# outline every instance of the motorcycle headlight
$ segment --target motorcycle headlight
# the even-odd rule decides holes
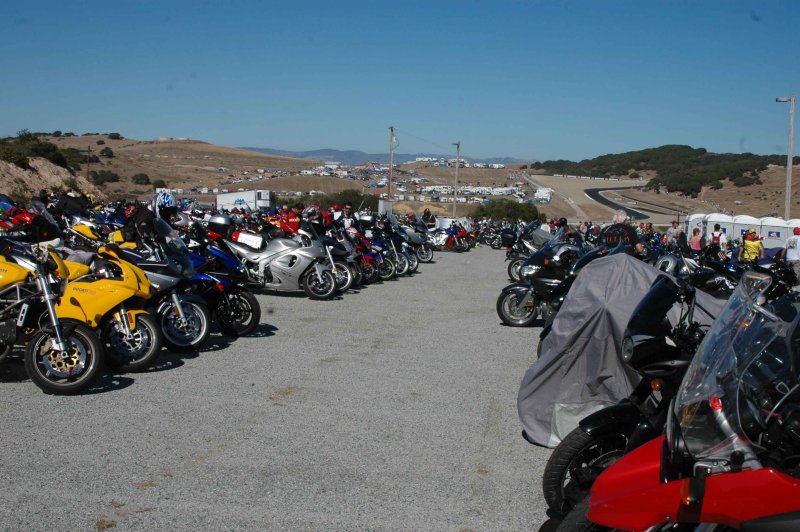
[[[539,267],[534,265],[525,265],[527,266],[522,266],[520,270],[520,275],[523,277],[531,277],[538,271]]]
[[[626,336],[623,340],[622,345],[622,357],[625,362],[629,362],[633,354],[634,350],[634,344],[633,340],[630,336]]]

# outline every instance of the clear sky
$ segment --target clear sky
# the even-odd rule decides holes
[[[624,0],[545,1],[488,0],[252,1],[133,1],[3,0],[0,6],[0,136],[12,135],[24,128],[33,131],[118,132],[130,138],[188,137],[225,145],[300,150],[328,148],[388,152],[388,125],[396,126],[400,153],[455,151],[451,144],[460,139],[464,155],[476,157],[509,156],[525,159],[580,159],[679,142],[719,152],[786,153],[789,105],[775,103],[775,97],[800,92],[800,1]]]

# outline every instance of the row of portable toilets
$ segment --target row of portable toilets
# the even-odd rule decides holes
[[[744,233],[751,228],[755,229],[762,237],[765,248],[784,247],[787,237],[791,235],[794,227],[800,227],[800,219],[792,219],[787,221],[781,218],[771,217],[758,218],[747,215],[732,216],[719,213],[705,214],[697,213],[687,216],[685,223],[685,231],[688,237],[692,235],[692,230],[696,227],[700,229],[702,234],[708,239],[710,234],[714,229],[715,224],[719,224],[721,230],[725,233],[729,240],[741,240]]]

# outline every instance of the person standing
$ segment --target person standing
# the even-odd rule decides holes
[[[727,258],[727,247],[728,243],[726,234],[721,229],[720,224],[715,224],[714,229],[710,234],[707,244],[710,246],[715,246],[719,257],[722,261]]]
[[[739,251],[738,260],[753,261],[759,259],[763,259],[764,255],[764,247],[754,228],[750,228],[744,236],[743,244]]]
[[[668,228],[666,232],[667,240],[667,245],[677,244],[679,236],[681,232],[678,226],[678,221],[673,221],[670,228]]]
[[[701,251],[702,247],[702,238],[699,227],[693,228],[692,237],[690,238],[689,245],[692,250],[693,251],[697,252]]]
[[[800,280],[800,227],[795,227],[793,230],[793,234],[787,238],[784,248],[780,251],[780,256],[792,266],[796,275]]]

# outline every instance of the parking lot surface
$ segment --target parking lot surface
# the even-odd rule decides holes
[[[501,326],[494,307],[500,289],[507,283],[503,252],[478,247],[466,254],[436,253],[434,264],[421,264],[417,276],[370,286],[332,301],[316,302],[300,296],[260,294],[263,313],[257,336],[230,340],[215,333],[204,350],[187,356],[164,351],[156,368],[142,374],[106,375],[91,393],[69,397],[45,395],[27,379],[19,359],[0,365],[0,403],[2,407],[0,485],[5,499],[0,507],[0,530],[264,529],[297,530],[536,530],[546,518],[540,487],[542,470],[550,452],[524,442],[516,411],[516,392],[525,371],[534,360],[539,329],[518,329]]]

